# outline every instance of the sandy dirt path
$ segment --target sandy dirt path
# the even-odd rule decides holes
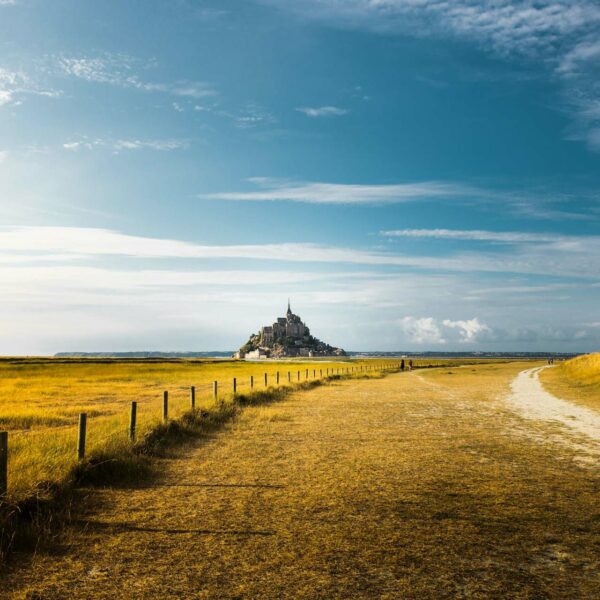
[[[545,421],[561,425],[565,430],[563,440],[569,444],[570,434],[576,434],[579,440],[571,442],[583,446],[588,445],[591,451],[600,451],[600,413],[558,398],[545,390],[539,378],[540,372],[547,367],[538,367],[525,370],[518,374],[511,384],[511,394],[507,397],[508,401],[513,408],[528,419]]]
[[[161,460],[162,477],[153,482],[121,489],[88,489],[86,503],[75,512],[60,541],[33,556],[14,555],[10,570],[0,585],[2,598],[54,599],[341,598],[470,598],[592,598],[600,585],[600,516],[597,503],[600,477],[579,469],[571,461],[514,432],[511,414],[496,399],[523,366],[501,366],[398,374],[380,380],[341,382],[294,394],[278,404],[248,408],[223,431]]]

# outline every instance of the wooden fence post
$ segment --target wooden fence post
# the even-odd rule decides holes
[[[300,371],[297,371],[297,380],[300,381]]]
[[[288,382],[291,382],[291,373],[289,370],[287,374],[288,378]]]
[[[167,423],[168,419],[168,399],[169,395],[168,391],[164,391],[163,396],[163,422]]]
[[[215,381],[213,383],[213,397],[216,401],[217,400],[218,394],[218,383],[219,382]]]
[[[305,379],[308,380],[309,374],[309,369],[306,369],[305,374]]]
[[[323,376],[323,372],[321,368],[320,370],[320,378],[324,377]]]
[[[86,439],[87,419],[87,413],[80,413],[79,417],[78,440],[78,459],[82,460],[85,456]]]
[[[191,386],[190,391],[190,398],[191,410],[194,411],[195,409],[195,402],[196,398],[195,393],[195,386]]]
[[[8,432],[4,431],[0,433],[0,498],[7,494],[8,486]]]
[[[233,393],[235,396],[237,389],[237,382],[236,378],[233,378]]]
[[[278,370],[276,373],[276,384],[279,385],[280,381],[280,374]]]
[[[130,414],[129,437],[131,442],[135,442],[136,426],[137,408],[137,404],[136,400],[131,402]]]
[[[264,384],[266,388],[268,385],[268,377],[267,373],[264,373]]]
[[[250,388],[253,389],[254,385],[254,378],[252,374],[250,377]]]
[[[317,370],[313,369],[313,379],[316,378],[316,371]]]

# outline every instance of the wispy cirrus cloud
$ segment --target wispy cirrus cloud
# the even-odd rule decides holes
[[[380,232],[380,236],[389,237],[428,238],[454,240],[480,241],[512,244],[517,243],[554,243],[560,241],[575,241],[581,238],[574,236],[566,236],[558,234],[519,232],[503,232],[480,230],[424,229],[403,229],[399,230],[385,230]]]
[[[529,56],[557,48],[566,37],[592,31],[600,21],[600,6],[589,0],[455,0],[451,2],[447,0],[331,0],[301,0],[291,3],[281,0],[262,0],[266,3],[297,12],[309,18],[324,20],[335,26],[350,27],[388,32],[397,31],[417,36],[448,35],[471,38],[504,54],[518,53]]]
[[[107,229],[66,227],[14,227],[0,229],[0,248],[4,257],[29,255],[33,261],[38,256],[49,255],[83,257],[88,256],[125,256],[139,259],[150,258],[168,258],[214,260],[253,260],[298,263],[320,263],[390,267],[398,267],[436,272],[453,272],[474,273],[478,272],[535,274],[591,280],[600,278],[600,267],[594,259],[600,254],[600,236],[583,236],[553,244],[536,244],[522,245],[501,254],[494,252],[458,252],[445,255],[410,255],[398,252],[351,248],[308,243],[210,245],[178,240],[135,236]]]
[[[141,150],[146,149],[158,151],[171,151],[188,148],[190,142],[186,140],[170,139],[151,139],[147,140],[137,139],[112,139],[96,138],[94,139],[83,138],[63,143],[62,147],[66,150],[70,151],[91,150],[98,148],[110,149],[116,153],[127,150]]]
[[[141,61],[127,55],[107,53],[97,57],[59,57],[57,61],[58,69],[62,74],[78,78],[91,83],[102,83],[149,92],[158,92],[191,99],[200,99],[217,95],[219,93],[208,82],[182,80],[169,83],[159,82],[149,82],[140,77],[138,71],[142,65]]]
[[[304,114],[309,117],[316,118],[321,117],[342,116],[348,114],[348,110],[334,106],[330,106],[310,107],[302,107],[296,108],[296,111],[300,112]]]
[[[27,74],[22,71],[16,71],[0,67],[0,107],[4,105],[19,105],[24,97],[28,95],[33,96],[41,96],[51,98],[56,98],[62,95],[62,91],[43,87],[31,79]]]
[[[314,204],[388,204],[414,201],[419,199],[444,198],[475,195],[478,191],[466,185],[447,182],[431,181],[409,183],[372,185],[313,182],[301,182],[295,183],[281,182],[267,178],[251,178],[251,182],[261,187],[259,191],[223,192],[199,195],[203,199],[234,201],[287,201]]]

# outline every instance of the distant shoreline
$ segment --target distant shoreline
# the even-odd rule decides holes
[[[564,358],[570,358],[586,352],[577,353],[545,352],[541,351],[535,352],[449,352],[427,351],[420,352],[410,351],[374,351],[370,352],[348,351],[346,357],[353,358],[362,357],[367,358],[390,357],[429,357],[464,358],[545,358],[549,356]],[[156,359],[201,358],[231,358],[235,351],[179,352],[141,351],[133,351],[131,352],[60,352],[53,355],[54,358],[117,358]]]

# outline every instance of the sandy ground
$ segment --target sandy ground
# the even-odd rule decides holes
[[[562,431],[556,432],[553,436],[553,441],[583,448],[587,447],[592,454],[598,454],[600,450],[600,413],[558,398],[545,390],[539,378],[540,372],[549,367],[537,367],[520,372],[511,383],[511,393],[507,397],[510,406],[527,419],[538,420],[560,425]]]
[[[568,450],[546,446],[521,434],[519,427],[533,425],[498,400],[525,365],[495,365],[392,375],[382,380],[341,382],[293,394],[281,403],[248,408],[223,431],[160,460],[161,475],[157,480],[124,488],[82,489],[83,499],[61,537],[50,547],[41,546],[35,556],[16,554],[0,587],[2,598],[39,600],[70,599],[280,598],[489,599],[596,598],[600,584],[600,472],[578,467]],[[536,432],[545,426],[535,420]]]

